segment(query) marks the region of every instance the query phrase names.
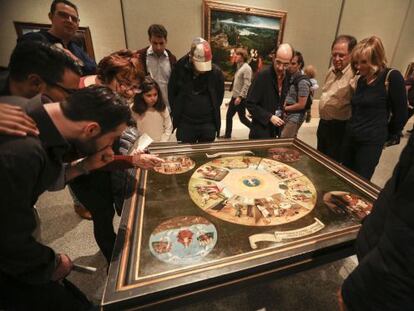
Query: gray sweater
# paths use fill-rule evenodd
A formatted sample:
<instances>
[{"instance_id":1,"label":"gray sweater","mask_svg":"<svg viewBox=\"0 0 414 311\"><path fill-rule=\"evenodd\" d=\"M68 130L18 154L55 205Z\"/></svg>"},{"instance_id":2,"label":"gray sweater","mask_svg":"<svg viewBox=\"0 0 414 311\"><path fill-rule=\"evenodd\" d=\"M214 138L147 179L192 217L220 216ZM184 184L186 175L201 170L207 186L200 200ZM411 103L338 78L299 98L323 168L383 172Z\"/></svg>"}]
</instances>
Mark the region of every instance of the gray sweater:
<instances>
[{"instance_id":1,"label":"gray sweater","mask_svg":"<svg viewBox=\"0 0 414 311\"><path fill-rule=\"evenodd\" d=\"M252 70L250 66L246 63L243 63L238 69L235 74L233 86L233 95L232 95L234 98L239 97L246 98L251 83L252 77Z\"/></svg>"}]
</instances>

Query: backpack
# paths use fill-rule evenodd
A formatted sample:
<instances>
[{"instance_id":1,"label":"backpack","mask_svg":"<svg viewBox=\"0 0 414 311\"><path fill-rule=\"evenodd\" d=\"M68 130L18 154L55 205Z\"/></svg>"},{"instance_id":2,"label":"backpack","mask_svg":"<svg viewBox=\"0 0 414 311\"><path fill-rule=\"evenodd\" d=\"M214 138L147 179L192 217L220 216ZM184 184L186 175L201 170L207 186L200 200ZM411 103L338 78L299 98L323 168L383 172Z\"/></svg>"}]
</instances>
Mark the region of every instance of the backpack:
<instances>
[{"instance_id":1,"label":"backpack","mask_svg":"<svg viewBox=\"0 0 414 311\"><path fill-rule=\"evenodd\" d=\"M292 82L293 86L294 85L296 92L296 94L298 94L299 84L300 81L305 80L308 82L309 86L309 94L307 98L306 103L304 110L310 110L313 101L313 97L312 92L310 88L312 84L308 76L302 74L294 79ZM298 98L297 99L298 101Z\"/></svg>"}]
</instances>

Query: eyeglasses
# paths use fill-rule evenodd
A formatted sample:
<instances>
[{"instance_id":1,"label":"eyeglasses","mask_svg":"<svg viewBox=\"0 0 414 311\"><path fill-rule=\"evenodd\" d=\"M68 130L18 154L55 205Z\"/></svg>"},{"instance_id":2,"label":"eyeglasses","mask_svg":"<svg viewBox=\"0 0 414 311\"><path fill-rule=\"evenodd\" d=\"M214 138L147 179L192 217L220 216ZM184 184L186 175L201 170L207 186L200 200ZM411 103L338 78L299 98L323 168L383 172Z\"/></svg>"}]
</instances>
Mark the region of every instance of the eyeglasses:
<instances>
[{"instance_id":1,"label":"eyeglasses","mask_svg":"<svg viewBox=\"0 0 414 311\"><path fill-rule=\"evenodd\" d=\"M288 62L284 62L280 60L276 59L275 61L277 66L284 66L282 67L286 68L291 64L288 60Z\"/></svg>"},{"instance_id":2,"label":"eyeglasses","mask_svg":"<svg viewBox=\"0 0 414 311\"><path fill-rule=\"evenodd\" d=\"M69 20L75 23L79 23L80 21L79 17L76 16L62 11L56 11L56 14L61 18L65 20Z\"/></svg>"},{"instance_id":3,"label":"eyeglasses","mask_svg":"<svg viewBox=\"0 0 414 311\"><path fill-rule=\"evenodd\" d=\"M69 95L70 95L76 92L77 91L79 90L77 89L67 88L57 83L45 80L46 83L51 86L59 88L65 92Z\"/></svg>"},{"instance_id":4,"label":"eyeglasses","mask_svg":"<svg viewBox=\"0 0 414 311\"><path fill-rule=\"evenodd\" d=\"M342 59L348 56L350 54L345 54L333 53L332 56L333 59L338 58L338 59Z\"/></svg>"},{"instance_id":5,"label":"eyeglasses","mask_svg":"<svg viewBox=\"0 0 414 311\"><path fill-rule=\"evenodd\" d=\"M128 80L123 80L116 78L115 78L120 87L122 87L124 90L129 91L131 90L135 92L139 92L140 90L140 86L139 84L135 84Z\"/></svg>"}]
</instances>

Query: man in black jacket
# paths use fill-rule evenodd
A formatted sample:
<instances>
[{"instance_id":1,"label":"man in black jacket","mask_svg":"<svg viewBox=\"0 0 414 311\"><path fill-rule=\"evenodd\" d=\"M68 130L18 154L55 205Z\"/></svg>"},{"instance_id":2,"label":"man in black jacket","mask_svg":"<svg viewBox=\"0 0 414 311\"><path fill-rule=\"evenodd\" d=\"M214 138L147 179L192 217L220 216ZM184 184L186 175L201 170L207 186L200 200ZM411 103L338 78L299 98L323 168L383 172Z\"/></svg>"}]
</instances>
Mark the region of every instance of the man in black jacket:
<instances>
[{"instance_id":1,"label":"man in black jacket","mask_svg":"<svg viewBox=\"0 0 414 311\"><path fill-rule=\"evenodd\" d=\"M169 100L172 111L173 123L174 129L177 129L176 137L179 142L190 143L213 142L218 134L219 136L221 123L220 110L224 94L224 78L220 69L212 63L212 57L210 43L199 37L194 39L191 48L190 53L179 60L173 70L170 78L168 88Z\"/></svg>"},{"instance_id":2,"label":"man in black jacket","mask_svg":"<svg viewBox=\"0 0 414 311\"><path fill-rule=\"evenodd\" d=\"M357 238L356 247L359 264L344 282L341 293L347 310L414 310L414 204L412 192L414 185L414 135L412 135L401 155L392 177L387 183L375 203L371 213L365 220Z\"/></svg>"},{"instance_id":3,"label":"man in black jacket","mask_svg":"<svg viewBox=\"0 0 414 311\"><path fill-rule=\"evenodd\" d=\"M122 133L130 116L130 111L124 100L106 87L90 87L79 91L61 103L52 103L44 104L40 102L26 105L27 114L36 122L40 133L38 137L29 136L21 137L0 135L0 236L0 302L9 310L88 310L91 306L85 297L80 298L81 293L70 290L60 282L69 274L72 268L72 262L67 255L57 254L50 248L35 240L32 234L36 227L36 222L33 210L33 206L41 194L55 184L62 171L63 157L72 151L76 151L79 155L88 157L73 165L74 170L66 171L65 179L69 180L89 170L100 168L113 159L112 143Z\"/></svg>"},{"instance_id":4,"label":"man in black jacket","mask_svg":"<svg viewBox=\"0 0 414 311\"><path fill-rule=\"evenodd\" d=\"M252 122L249 135L249 139L257 139L274 138L280 136L280 127L284 125L282 117L283 112L282 109L289 86L289 79L286 68L287 69L293 56L293 48L288 44L281 44L277 50L272 66L259 72L250 89L246 102L246 107L252 116Z\"/></svg>"}]
</instances>

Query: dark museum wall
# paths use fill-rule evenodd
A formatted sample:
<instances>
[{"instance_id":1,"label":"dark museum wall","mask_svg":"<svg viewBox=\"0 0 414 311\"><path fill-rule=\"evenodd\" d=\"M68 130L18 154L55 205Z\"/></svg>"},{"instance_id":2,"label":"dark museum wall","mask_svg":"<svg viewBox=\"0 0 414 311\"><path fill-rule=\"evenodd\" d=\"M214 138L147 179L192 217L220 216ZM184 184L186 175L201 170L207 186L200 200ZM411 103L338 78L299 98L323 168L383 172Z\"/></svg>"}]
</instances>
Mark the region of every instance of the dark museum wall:
<instances>
[{"instance_id":1,"label":"dark museum wall","mask_svg":"<svg viewBox=\"0 0 414 311\"><path fill-rule=\"evenodd\" d=\"M306 62L314 64L319 72L318 79L322 80L328 65L331 42L337 33L347 33L355 35L358 40L374 34L383 39L390 65L404 72L410 62L414 61L414 0L320 0L316 1L300 0L221 0L223 2L247 5L262 8L287 11L287 17L283 41L288 42L303 52ZM156 1L138 0L72 0L78 5L81 19L80 26L89 26L92 34L93 43L97 60L111 52L126 47L134 49L147 45L147 27L152 23L160 23L165 25L169 32L168 47L179 57L185 54L193 37L202 35L202 0L160 0ZM47 15L51 0L18 0L14 1L0 0L0 40L1 44L0 55L0 65L5 66L15 43L16 37L13 21L48 23Z\"/></svg>"}]
</instances>

